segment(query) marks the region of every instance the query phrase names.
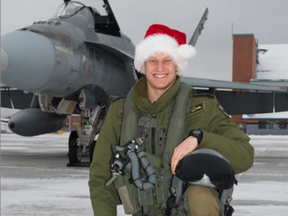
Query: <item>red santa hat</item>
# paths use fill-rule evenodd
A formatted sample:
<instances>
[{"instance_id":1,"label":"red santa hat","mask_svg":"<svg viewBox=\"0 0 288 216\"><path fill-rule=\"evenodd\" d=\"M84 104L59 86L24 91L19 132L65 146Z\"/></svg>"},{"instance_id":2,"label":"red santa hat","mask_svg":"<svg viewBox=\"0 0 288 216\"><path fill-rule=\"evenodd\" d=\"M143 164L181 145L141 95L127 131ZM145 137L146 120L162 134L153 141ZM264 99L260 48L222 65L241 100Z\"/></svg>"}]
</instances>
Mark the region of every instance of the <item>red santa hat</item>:
<instances>
[{"instance_id":1,"label":"red santa hat","mask_svg":"<svg viewBox=\"0 0 288 216\"><path fill-rule=\"evenodd\" d=\"M173 58L174 62L178 67L177 75L182 75L187 66L189 59L196 55L196 51L193 46L186 44L186 34L175 29L171 29L165 25L157 24L152 24L148 29L144 38L136 47L134 63L135 67L139 72L144 73L141 69L147 59L157 53L163 53L168 55Z\"/></svg>"}]
</instances>

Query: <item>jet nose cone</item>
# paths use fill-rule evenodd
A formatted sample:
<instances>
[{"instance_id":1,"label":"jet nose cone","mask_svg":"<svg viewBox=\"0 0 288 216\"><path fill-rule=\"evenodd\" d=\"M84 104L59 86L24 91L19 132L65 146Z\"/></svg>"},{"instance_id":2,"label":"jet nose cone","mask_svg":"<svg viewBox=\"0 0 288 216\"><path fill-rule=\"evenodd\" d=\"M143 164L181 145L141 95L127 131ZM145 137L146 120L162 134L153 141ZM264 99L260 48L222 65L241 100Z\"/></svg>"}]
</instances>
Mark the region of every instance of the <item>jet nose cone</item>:
<instances>
[{"instance_id":1,"label":"jet nose cone","mask_svg":"<svg viewBox=\"0 0 288 216\"><path fill-rule=\"evenodd\" d=\"M9 58L5 50L1 48L1 65L0 63L1 70L1 74L3 74L7 69L9 65Z\"/></svg>"},{"instance_id":2,"label":"jet nose cone","mask_svg":"<svg viewBox=\"0 0 288 216\"><path fill-rule=\"evenodd\" d=\"M6 85L12 87L17 88L24 91L33 92L45 87L51 78L54 71L55 63L55 54L53 45L49 38L43 35L34 32L28 31L22 31L18 30L7 34L1 37L1 82Z\"/></svg>"}]
</instances>

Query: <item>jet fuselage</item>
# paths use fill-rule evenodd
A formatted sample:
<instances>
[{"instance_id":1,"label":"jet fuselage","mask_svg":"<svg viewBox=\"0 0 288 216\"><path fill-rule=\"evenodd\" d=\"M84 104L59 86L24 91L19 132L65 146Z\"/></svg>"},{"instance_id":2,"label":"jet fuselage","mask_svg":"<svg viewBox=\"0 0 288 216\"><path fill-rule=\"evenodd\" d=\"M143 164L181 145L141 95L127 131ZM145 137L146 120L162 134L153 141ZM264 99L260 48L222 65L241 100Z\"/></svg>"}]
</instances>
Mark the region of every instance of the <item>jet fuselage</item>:
<instances>
[{"instance_id":1,"label":"jet fuselage","mask_svg":"<svg viewBox=\"0 0 288 216\"><path fill-rule=\"evenodd\" d=\"M86 86L95 86L110 95L123 95L127 93L131 87L126 76L133 76L126 73L125 62L128 58L133 59L135 47L128 37L121 33L117 36L102 33L95 30L94 15L87 8L83 8L80 12L71 17L66 19L57 17L44 21L36 22L32 25L5 35L1 39L2 48L1 52L8 56L6 60L2 58L0 62L8 66L1 71L1 82L9 86L14 87L27 92L37 93L50 95L56 97L64 97L72 94Z\"/></svg>"}]
</instances>

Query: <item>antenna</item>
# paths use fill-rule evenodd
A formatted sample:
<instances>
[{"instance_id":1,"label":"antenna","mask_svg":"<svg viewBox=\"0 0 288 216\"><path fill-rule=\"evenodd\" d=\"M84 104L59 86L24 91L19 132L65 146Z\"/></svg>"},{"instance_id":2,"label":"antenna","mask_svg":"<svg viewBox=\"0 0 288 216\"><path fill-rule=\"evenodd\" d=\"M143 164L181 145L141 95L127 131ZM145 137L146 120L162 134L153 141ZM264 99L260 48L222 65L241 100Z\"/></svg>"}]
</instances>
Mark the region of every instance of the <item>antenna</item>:
<instances>
[{"instance_id":1,"label":"antenna","mask_svg":"<svg viewBox=\"0 0 288 216\"><path fill-rule=\"evenodd\" d=\"M233 41L234 30L233 27L234 27L232 22L231 27L232 40Z\"/></svg>"}]
</instances>

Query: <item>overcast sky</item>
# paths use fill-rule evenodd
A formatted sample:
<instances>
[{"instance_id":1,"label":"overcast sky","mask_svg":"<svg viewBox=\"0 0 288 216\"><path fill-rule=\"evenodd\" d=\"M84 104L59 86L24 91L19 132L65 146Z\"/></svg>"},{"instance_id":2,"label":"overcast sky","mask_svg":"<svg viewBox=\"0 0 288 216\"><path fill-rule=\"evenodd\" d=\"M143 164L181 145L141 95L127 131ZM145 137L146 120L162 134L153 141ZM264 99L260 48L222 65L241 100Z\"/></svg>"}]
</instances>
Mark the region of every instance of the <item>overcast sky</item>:
<instances>
[{"instance_id":1,"label":"overcast sky","mask_svg":"<svg viewBox=\"0 0 288 216\"><path fill-rule=\"evenodd\" d=\"M159 23L167 25L172 28L185 32L189 41L206 7L209 9L209 14L203 31L196 44L197 54L190 62L187 70L185 76L223 80L232 80L232 34L248 34L253 33L259 44L288 44L288 0L181 0L177 1L173 0L110 0L111 6L114 12L121 30L136 44L142 39L149 25L155 23ZM1 35L8 33L17 29L31 24L35 21L43 21L48 19L53 16L58 6L64 2L61 0L1 0ZM77 0L89 6L93 6L103 13L102 4L103 0Z\"/></svg>"}]
</instances>

